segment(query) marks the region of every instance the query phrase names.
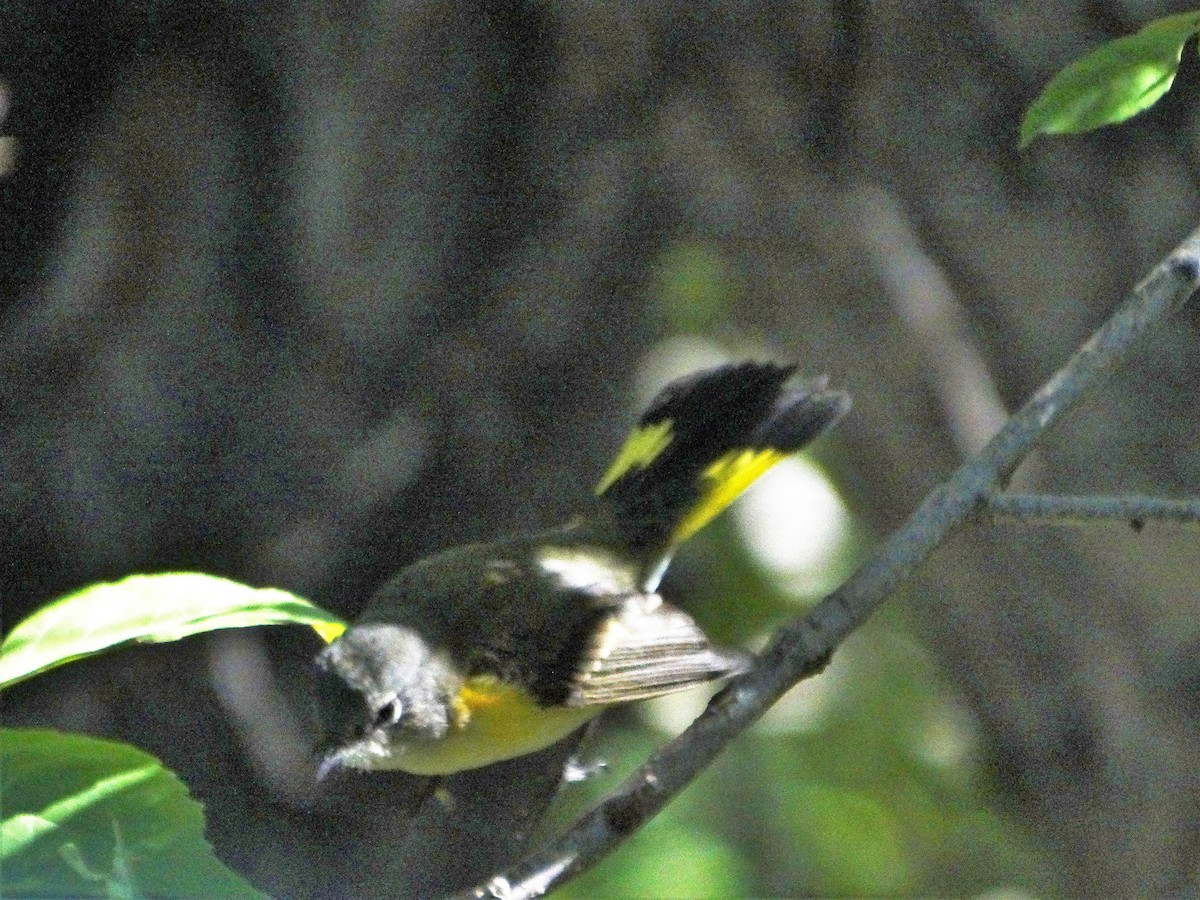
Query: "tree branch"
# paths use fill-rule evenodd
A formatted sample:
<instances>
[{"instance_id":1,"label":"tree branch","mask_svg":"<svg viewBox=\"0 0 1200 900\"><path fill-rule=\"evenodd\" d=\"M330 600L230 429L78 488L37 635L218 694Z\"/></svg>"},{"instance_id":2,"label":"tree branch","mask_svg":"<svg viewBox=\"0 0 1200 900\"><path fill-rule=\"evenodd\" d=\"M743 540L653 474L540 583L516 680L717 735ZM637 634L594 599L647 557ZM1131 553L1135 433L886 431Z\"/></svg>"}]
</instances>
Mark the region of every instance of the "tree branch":
<instances>
[{"instance_id":1,"label":"tree branch","mask_svg":"<svg viewBox=\"0 0 1200 900\"><path fill-rule=\"evenodd\" d=\"M1157 521L1187 524L1200 523L1200 500L1180 500L1138 496L1073 496L1008 494L1000 493L987 498L981 513L996 522L1029 525L1082 525L1101 521L1116 521L1123 522L1140 531L1147 521Z\"/></svg>"},{"instance_id":2,"label":"tree branch","mask_svg":"<svg viewBox=\"0 0 1200 900\"><path fill-rule=\"evenodd\" d=\"M709 707L682 735L665 745L609 796L575 822L566 832L489 882L469 890L463 897L527 898L537 896L590 868L636 831L703 770L731 739L745 730L784 693L802 679L820 671L843 639L867 620L932 551L1003 487L1038 440L1095 388L1105 374L1126 359L1135 343L1150 326L1181 306L1196 291L1200 270L1200 231L1196 231L1153 270L1109 320L1070 359L1003 427L981 452L930 493L901 529L890 536L863 566L807 615L782 626L750 672L732 681L710 701Z\"/></svg>"}]
</instances>

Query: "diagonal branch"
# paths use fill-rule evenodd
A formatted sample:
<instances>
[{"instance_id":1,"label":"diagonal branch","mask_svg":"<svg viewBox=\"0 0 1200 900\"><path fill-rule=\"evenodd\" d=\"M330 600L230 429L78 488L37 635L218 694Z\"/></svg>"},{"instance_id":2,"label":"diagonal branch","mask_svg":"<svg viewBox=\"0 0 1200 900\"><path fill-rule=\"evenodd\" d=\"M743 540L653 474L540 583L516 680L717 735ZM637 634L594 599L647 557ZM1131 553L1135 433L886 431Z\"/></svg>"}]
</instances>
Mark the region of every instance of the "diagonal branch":
<instances>
[{"instance_id":1,"label":"diagonal branch","mask_svg":"<svg viewBox=\"0 0 1200 900\"><path fill-rule=\"evenodd\" d=\"M868 618L934 549L1004 486L1035 443L1094 389L1105 374L1127 358L1136 341L1156 322L1173 312L1191 296L1200 281L1200 234L1198 230L1149 273L1108 321L1070 359L1003 427L981 452L930 493L901 529L893 534L852 577L804 617L780 628L752 671L728 684L689 729L659 750L607 798L575 822L566 832L489 882L465 892L464 897L524 898L537 896L591 867L637 830L702 771L731 739L745 730L784 693L802 679L821 670L839 643Z\"/></svg>"},{"instance_id":2,"label":"diagonal branch","mask_svg":"<svg viewBox=\"0 0 1200 900\"><path fill-rule=\"evenodd\" d=\"M1200 500L1179 500L1132 495L1116 496L1073 496L1012 494L1000 493L987 498L980 512L995 522L1028 525L1081 525L1099 522L1122 522L1139 531L1149 520L1179 524L1200 524Z\"/></svg>"}]
</instances>

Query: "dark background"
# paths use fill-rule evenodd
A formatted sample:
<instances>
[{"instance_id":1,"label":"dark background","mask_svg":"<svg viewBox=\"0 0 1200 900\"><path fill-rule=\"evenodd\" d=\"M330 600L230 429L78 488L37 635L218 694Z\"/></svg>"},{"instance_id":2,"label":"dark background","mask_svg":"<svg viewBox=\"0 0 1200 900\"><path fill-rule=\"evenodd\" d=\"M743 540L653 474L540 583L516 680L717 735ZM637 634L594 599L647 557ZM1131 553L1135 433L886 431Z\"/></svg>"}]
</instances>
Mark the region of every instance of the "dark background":
<instances>
[{"instance_id":1,"label":"dark background","mask_svg":"<svg viewBox=\"0 0 1200 900\"><path fill-rule=\"evenodd\" d=\"M62 591L137 571L199 569L291 589L351 616L384 576L425 551L562 520L591 486L633 413L635 374L660 340L688 330L829 372L855 394L856 410L829 451L829 465L865 531L886 534L1101 322L1126 290L1198 221L1197 89L1192 47L1175 91L1154 111L1118 129L1014 149L1021 112L1052 73L1088 48L1172 10L1160 3L490 3L10 2L0 7L0 65L17 157L0 185L0 578L5 626ZM1049 891L1131 895L1195 889L1197 844L1197 549L1184 531L1099 526L1086 532L977 526L953 540L901 594L908 624L980 730L983 797L1051 858ZM276 895L386 893L393 782L353 781L340 800L312 787L301 675L315 644L307 634L232 634L110 657L53 673L5 696L4 719L120 737L161 756L209 806L210 836L224 858ZM1020 476L1023 489L1191 496L1197 482L1195 313L1158 331L1137 362L1053 437ZM723 312L690 321L655 290L691 247L724 267ZM974 883L945 870L904 890L955 893ZM820 892L822 881L755 882L748 892ZM733 799L726 814L754 819Z\"/></svg>"}]
</instances>

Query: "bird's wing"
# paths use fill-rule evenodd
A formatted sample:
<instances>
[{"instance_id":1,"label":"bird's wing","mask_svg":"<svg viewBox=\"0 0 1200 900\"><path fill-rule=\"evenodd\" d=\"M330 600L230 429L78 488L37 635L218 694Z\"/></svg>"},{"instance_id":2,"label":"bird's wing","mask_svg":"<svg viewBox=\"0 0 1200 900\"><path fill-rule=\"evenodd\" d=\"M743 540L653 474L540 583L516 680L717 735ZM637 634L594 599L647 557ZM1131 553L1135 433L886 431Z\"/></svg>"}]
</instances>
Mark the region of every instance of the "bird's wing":
<instances>
[{"instance_id":1,"label":"bird's wing","mask_svg":"<svg viewBox=\"0 0 1200 900\"><path fill-rule=\"evenodd\" d=\"M751 661L749 654L722 649L714 646L691 617L666 603L657 594L633 594L620 598L596 628L579 662L568 703L573 706L619 703L649 698L686 689L712 680L731 676L747 669Z\"/></svg>"}]
</instances>

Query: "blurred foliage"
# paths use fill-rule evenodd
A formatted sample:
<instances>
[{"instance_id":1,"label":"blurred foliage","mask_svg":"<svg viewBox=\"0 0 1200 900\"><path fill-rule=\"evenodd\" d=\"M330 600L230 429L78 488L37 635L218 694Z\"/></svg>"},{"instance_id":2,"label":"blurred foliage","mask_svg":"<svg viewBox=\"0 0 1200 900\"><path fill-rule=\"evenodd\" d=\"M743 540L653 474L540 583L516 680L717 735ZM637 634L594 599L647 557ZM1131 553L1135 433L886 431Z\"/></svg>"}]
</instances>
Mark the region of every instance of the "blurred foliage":
<instances>
[{"instance_id":1,"label":"blurred foliage","mask_svg":"<svg viewBox=\"0 0 1200 900\"><path fill-rule=\"evenodd\" d=\"M1135 34L1108 42L1066 67L1054 77L1026 112L1020 131L1020 147L1025 148L1039 135L1074 134L1121 122L1153 106L1172 86L1180 64L1183 47L1200 29L1200 12L1188 12L1162 18L1151 22Z\"/></svg>"},{"instance_id":2,"label":"blurred foliage","mask_svg":"<svg viewBox=\"0 0 1200 900\"><path fill-rule=\"evenodd\" d=\"M668 246L655 270L655 280L651 287L652 308L661 325L673 330L686 333L709 331L728 320L730 309L737 301L740 288L727 258L715 244L698 241L680 241Z\"/></svg>"}]
</instances>

